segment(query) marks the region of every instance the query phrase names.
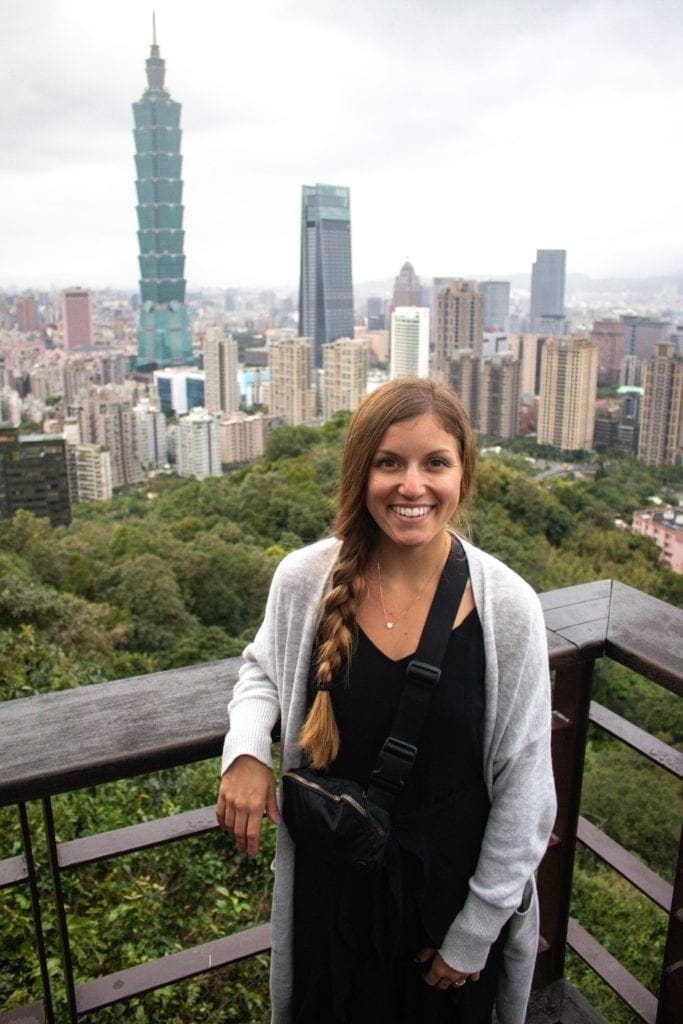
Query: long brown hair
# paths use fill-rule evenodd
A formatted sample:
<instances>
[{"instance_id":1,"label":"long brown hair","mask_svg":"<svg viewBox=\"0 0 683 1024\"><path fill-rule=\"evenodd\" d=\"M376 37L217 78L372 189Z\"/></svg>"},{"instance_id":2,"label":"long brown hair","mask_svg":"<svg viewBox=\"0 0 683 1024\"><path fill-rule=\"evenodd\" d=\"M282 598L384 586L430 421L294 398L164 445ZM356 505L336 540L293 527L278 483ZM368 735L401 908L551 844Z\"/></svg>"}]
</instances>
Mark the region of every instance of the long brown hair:
<instances>
[{"instance_id":1,"label":"long brown hair","mask_svg":"<svg viewBox=\"0 0 683 1024\"><path fill-rule=\"evenodd\" d=\"M457 442L462 464L460 500L455 520L470 492L476 458L476 446L473 433L465 410L455 393L448 387L423 378L405 377L386 383L364 398L351 420L344 446L338 494L338 510L334 531L341 544L332 575L332 586L323 599L316 662L318 691L300 733L299 743L309 763L316 769L324 768L337 757L339 746L339 736L329 691L332 681L349 662L356 636L356 615L358 604L366 591L365 574L378 539L379 529L366 508L366 490L373 457L385 433L393 424L431 413Z\"/></svg>"}]
</instances>

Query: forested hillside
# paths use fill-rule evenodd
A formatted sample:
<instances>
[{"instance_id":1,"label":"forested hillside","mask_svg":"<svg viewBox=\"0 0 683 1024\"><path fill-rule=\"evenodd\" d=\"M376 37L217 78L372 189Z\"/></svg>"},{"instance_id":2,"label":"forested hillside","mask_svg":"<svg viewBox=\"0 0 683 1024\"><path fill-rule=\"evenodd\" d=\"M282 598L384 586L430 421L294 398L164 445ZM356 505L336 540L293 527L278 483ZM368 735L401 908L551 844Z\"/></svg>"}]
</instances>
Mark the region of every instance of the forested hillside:
<instances>
[{"instance_id":1,"label":"forested hillside","mask_svg":"<svg viewBox=\"0 0 683 1024\"><path fill-rule=\"evenodd\" d=\"M344 418L317 428L283 428L272 433L265 457L248 467L199 483L159 477L147 487L95 506L76 506L72 525L55 529L25 512L0 523L0 699L10 699L239 654L259 623L272 570L284 553L331 531ZM672 498L683 485L680 471L657 471L631 460L599 468L595 477L534 480L534 465L519 454L482 457L469 516L473 540L511 565L539 591L600 578L614 578L680 607L683 603L683 579L664 566L653 543L615 526L616 517L630 523L630 511L650 504L652 494ZM268 918L268 851L255 864L233 855L225 836L211 835L149 855L132 855L123 862L97 865L69 881L75 956L81 976L110 971ZM673 872L681 806L679 787L628 752L596 735L588 748L583 812L667 878ZM204 764L58 799L60 839L212 802L217 766ZM663 915L632 895L613 875L583 856L577 869L576 915L654 992L663 937ZM265 959L232 970L229 980L217 978L150 995L135 1008L113 1008L96 1019L178 1022L266 1020ZM598 664L596 697L671 744L683 740L683 714L675 698L616 665ZM28 903L21 892L0 893L0 1004L18 1005L37 994ZM611 1021L630 1021L578 964L571 963L572 976ZM14 811L1 814L3 857L20 851Z\"/></svg>"}]
</instances>

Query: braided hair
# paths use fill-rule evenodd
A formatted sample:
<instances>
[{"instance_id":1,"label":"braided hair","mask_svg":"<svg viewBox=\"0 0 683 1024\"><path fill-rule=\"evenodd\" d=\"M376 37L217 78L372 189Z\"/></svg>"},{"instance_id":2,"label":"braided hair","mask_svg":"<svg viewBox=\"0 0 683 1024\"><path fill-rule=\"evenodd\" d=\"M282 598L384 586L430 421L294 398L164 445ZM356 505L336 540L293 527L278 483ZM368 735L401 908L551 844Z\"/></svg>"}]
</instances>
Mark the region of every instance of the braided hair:
<instances>
[{"instance_id":1,"label":"braided hair","mask_svg":"<svg viewBox=\"0 0 683 1024\"><path fill-rule=\"evenodd\" d=\"M379 538L379 529L366 508L366 489L373 458L386 432L393 424L431 413L456 440L462 461L460 508L470 493L476 455L476 447L472 430L462 403L451 389L428 379L408 377L386 383L365 397L352 417L344 445L338 495L338 510L334 531L341 545L332 573L331 588L323 598L316 656L316 681L318 689L299 736L299 744L311 766L319 771L336 759L339 749L339 734L334 714L330 691L333 681L349 664L357 636L357 610L367 591L366 574Z\"/></svg>"}]
</instances>

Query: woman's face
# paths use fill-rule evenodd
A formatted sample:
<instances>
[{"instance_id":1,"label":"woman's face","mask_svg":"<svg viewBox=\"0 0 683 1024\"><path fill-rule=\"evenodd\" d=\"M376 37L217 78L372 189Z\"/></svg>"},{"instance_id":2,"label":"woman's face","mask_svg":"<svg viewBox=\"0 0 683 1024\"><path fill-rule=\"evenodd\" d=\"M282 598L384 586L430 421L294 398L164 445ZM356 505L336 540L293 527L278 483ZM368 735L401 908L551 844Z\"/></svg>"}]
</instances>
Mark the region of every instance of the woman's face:
<instances>
[{"instance_id":1,"label":"woman's face","mask_svg":"<svg viewBox=\"0 0 683 1024\"><path fill-rule=\"evenodd\" d=\"M385 538L398 545L410 547L427 545L442 533L459 505L462 476L462 462L457 441L433 414L429 413L393 424L384 435L372 460L366 488L366 507Z\"/></svg>"}]
</instances>

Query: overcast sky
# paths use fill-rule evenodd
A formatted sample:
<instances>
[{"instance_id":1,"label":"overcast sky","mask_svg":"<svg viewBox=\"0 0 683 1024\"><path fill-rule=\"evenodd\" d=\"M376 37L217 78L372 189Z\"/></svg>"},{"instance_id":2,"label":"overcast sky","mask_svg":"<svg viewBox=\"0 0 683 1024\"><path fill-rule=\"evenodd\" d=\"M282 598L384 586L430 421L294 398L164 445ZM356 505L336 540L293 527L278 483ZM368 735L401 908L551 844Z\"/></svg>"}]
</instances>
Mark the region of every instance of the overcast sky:
<instances>
[{"instance_id":1,"label":"overcast sky","mask_svg":"<svg viewBox=\"0 0 683 1024\"><path fill-rule=\"evenodd\" d=\"M658 274L683 271L683 3L677 0L353 0L156 0L157 33L171 96L182 103L186 273L191 286L296 286L298 275L301 184L323 182L350 186L355 281L393 277L407 257L420 275L491 276L528 271L538 248L567 248L569 269L597 276ZM0 0L0 288L74 284L137 287L137 252L131 103L144 92L152 10L138 0Z\"/></svg>"}]
</instances>

